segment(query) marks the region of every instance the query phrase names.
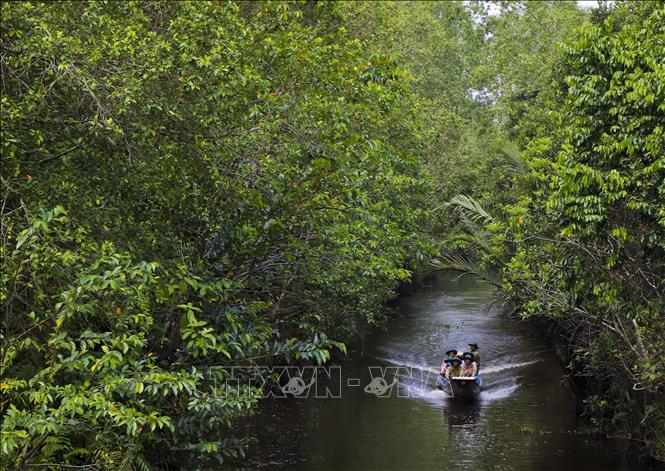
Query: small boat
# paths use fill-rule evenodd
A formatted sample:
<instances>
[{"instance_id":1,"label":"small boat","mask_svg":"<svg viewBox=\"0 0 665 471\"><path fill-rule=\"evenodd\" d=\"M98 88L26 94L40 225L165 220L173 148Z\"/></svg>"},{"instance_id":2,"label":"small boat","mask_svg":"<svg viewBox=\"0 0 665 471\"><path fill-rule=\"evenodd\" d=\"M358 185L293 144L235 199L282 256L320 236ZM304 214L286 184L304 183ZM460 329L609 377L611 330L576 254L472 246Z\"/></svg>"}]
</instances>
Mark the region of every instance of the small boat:
<instances>
[{"instance_id":1,"label":"small boat","mask_svg":"<svg viewBox=\"0 0 665 471\"><path fill-rule=\"evenodd\" d=\"M477 396L480 392L482 387L482 382L479 376L474 376L472 377L453 377L449 380L451 395L455 397L465 398Z\"/></svg>"}]
</instances>

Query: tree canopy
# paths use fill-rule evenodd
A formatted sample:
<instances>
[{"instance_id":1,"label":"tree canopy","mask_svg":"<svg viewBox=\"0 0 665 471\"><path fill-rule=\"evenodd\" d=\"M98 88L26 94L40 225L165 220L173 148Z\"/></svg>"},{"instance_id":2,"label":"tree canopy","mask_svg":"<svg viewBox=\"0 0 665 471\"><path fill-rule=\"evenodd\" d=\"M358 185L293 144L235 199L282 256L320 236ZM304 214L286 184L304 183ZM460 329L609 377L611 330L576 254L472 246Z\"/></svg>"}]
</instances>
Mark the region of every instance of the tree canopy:
<instances>
[{"instance_id":1,"label":"tree canopy","mask_svg":"<svg viewBox=\"0 0 665 471\"><path fill-rule=\"evenodd\" d=\"M490 279L519 316L556 327L563 357L582 388L588 417L604 430L621 430L653 456L665 460L665 298L665 47L665 10L661 2L614 2L586 14L572 2L225 2L88 1L82 2L3 2L0 31L2 192L1 357L2 470L58 464L106 469L175 469L195 459L202 467L245 454L248 441L235 425L252 411L262 392L251 380L238 387L224 387L228 365L323 364L337 358L388 318L397 289L433 267L461 270Z\"/></svg>"}]
</instances>

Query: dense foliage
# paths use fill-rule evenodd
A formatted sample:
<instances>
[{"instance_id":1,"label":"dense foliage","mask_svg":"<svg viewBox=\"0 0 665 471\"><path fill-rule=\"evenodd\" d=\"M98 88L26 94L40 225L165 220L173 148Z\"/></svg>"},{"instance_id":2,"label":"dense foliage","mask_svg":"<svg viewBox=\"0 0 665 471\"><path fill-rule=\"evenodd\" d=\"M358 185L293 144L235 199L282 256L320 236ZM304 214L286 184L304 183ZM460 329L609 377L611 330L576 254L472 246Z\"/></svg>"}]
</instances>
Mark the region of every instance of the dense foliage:
<instances>
[{"instance_id":1,"label":"dense foliage","mask_svg":"<svg viewBox=\"0 0 665 471\"><path fill-rule=\"evenodd\" d=\"M464 255L450 253L437 264L480 275L500 287L522 317L541 320L556 337L557 345L583 396L585 414L602 430L633 439L653 456L665 460L665 296L665 68L665 9L661 3L648 2L622 5L598 11L558 48L545 73L551 81L528 80L535 89L533 96L514 105L516 86L501 94L493 111L504 118L495 132L517 142L511 152L515 162L514 175L508 177L510 191L492 202L492 210L470 195L458 195L445 206L463 222L457 239L463 241ZM511 37L518 25L506 29ZM510 21L510 15L491 22ZM538 4L527 17L538 14ZM505 43L501 34L493 41ZM535 63L529 60L525 72Z\"/></svg>"},{"instance_id":2,"label":"dense foliage","mask_svg":"<svg viewBox=\"0 0 665 471\"><path fill-rule=\"evenodd\" d=\"M554 131L532 141L528 149L529 171L524 187L533 193L511 208L513 216L508 220L513 255L505 269L508 292L521 302L523 316L541 316L555 323L567 339L571 368L578 378L584 377L587 411L602 428L622 428L625 434L646 444L655 456L665 459L665 262L665 54L665 7L649 3L620 6L604 20L580 28L565 50L562 66L567 74L561 84L564 101L562 109L553 110Z\"/></svg>"},{"instance_id":3,"label":"dense foliage","mask_svg":"<svg viewBox=\"0 0 665 471\"><path fill-rule=\"evenodd\" d=\"M224 372L216 366L287 360L324 362L348 340L377 324L384 314L383 303L428 249L415 234L422 217L418 166L411 149L409 77L390 58L369 50L340 27L337 6L266 3L133 2L9 3L2 4L2 249L5 268L2 274L2 467L15 470L37 463L87 464L102 469L173 463L192 455L218 457L241 453L245 441L232 437L232 419L254 404L258 392L252 387L223 389Z\"/></svg>"},{"instance_id":4,"label":"dense foliage","mask_svg":"<svg viewBox=\"0 0 665 471\"><path fill-rule=\"evenodd\" d=\"M586 400L586 413L603 430L623 431L657 457L665 460L665 298L665 68L665 10L660 2L614 3L584 14L573 2L534 1L468 2L6 2L2 4L1 43L2 323L0 360L3 470L68 465L91 469L179 468L195 460L199 467L244 453L248 440L233 431L239 417L248 415L262 392L249 381L231 389L224 386L227 365L270 365L277 361L323 363L386 319L385 302L435 255L435 266L469 272L492 281L522 316L556 326L560 349Z\"/></svg>"}]
</instances>

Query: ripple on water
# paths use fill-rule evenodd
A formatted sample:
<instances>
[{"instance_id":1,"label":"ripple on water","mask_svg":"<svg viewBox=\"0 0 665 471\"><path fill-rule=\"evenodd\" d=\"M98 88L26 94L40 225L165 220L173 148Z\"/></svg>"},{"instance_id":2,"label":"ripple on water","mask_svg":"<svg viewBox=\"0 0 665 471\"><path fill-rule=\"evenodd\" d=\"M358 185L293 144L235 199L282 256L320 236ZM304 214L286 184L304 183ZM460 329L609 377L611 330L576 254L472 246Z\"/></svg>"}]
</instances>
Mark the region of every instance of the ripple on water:
<instances>
[{"instance_id":1,"label":"ripple on water","mask_svg":"<svg viewBox=\"0 0 665 471\"><path fill-rule=\"evenodd\" d=\"M442 275L431 289L421 291L402 302L401 315L392 322L387 332L378 333L366 340L366 355L344 362L344 375L369 379L367 367L400 367L398 385L389 396L378 398L361 388L345 387L340 398L332 400L289 400L266 403L253 426L253 433L260 436L259 444L251 450L257 458L240 469L254 469L267 464L270 469L358 471L364 470L469 469L566 471L644 470L643 466L623 457L621 442L613 442L607 446L586 440L571 432L576 426L574 403L560 382L564 372L552 353L544 350L545 344L536 329L501 315L498 309L485 309L492 294L488 285L472 280ZM466 401L448 398L434 386L444 349L462 346L470 339L481 343L483 390L476 400Z\"/></svg>"},{"instance_id":2,"label":"ripple on water","mask_svg":"<svg viewBox=\"0 0 665 471\"><path fill-rule=\"evenodd\" d=\"M400 397L419 399L439 404L444 399L448 399L447 395L435 387L435 381L438 370L423 361L417 362L392 358L378 357L379 361L398 368L397 372L400 376L399 384L400 390ZM519 388L518 377L512 370L517 370L543 361L537 358L532 360L509 363L491 364L483 369L482 376L484 380L483 388L478 399L483 403L501 400L508 398ZM414 370L421 374L413 374ZM510 370L511 374L504 374Z\"/></svg>"}]
</instances>

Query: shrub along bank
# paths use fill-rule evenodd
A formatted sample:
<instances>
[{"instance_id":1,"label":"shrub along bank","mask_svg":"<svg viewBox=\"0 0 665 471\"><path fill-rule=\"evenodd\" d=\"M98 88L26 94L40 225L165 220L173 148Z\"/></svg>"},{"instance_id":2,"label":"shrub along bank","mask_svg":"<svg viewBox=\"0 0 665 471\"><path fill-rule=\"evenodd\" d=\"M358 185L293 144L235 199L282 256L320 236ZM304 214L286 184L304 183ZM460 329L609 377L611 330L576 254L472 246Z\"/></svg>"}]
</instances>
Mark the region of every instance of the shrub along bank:
<instances>
[{"instance_id":1,"label":"shrub along bank","mask_svg":"<svg viewBox=\"0 0 665 471\"><path fill-rule=\"evenodd\" d=\"M321 363L384 317L383 303L429 248L416 231L423 223L423 181L411 145L409 76L388 56L373 53L340 27L340 14L335 4L156 2L7 2L2 4L2 306L2 468L15 470L48 463L94 466L98 469L130 469L172 465L194 457L201 463L243 453L245 440L232 434L234 417L247 414L259 395L254 387L224 388L224 365L258 365L276 357Z\"/></svg>"}]
</instances>

